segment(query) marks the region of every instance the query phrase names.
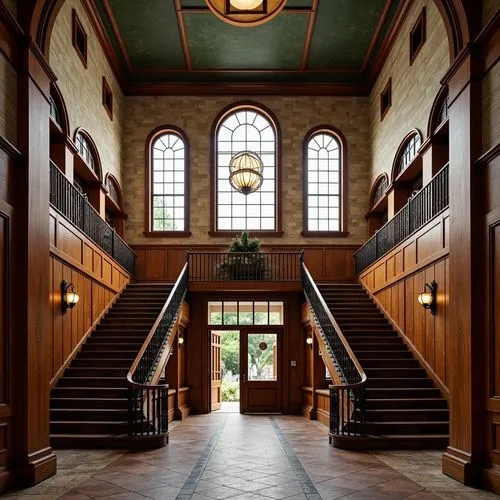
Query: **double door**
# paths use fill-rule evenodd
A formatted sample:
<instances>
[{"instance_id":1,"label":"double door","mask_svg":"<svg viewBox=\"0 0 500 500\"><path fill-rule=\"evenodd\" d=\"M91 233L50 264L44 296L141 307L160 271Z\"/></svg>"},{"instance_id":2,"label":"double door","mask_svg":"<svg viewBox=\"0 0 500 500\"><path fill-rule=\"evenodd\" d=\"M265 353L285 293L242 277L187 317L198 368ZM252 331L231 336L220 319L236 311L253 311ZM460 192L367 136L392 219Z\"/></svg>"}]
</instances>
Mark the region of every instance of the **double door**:
<instances>
[{"instance_id":1,"label":"double door","mask_svg":"<svg viewBox=\"0 0 500 500\"><path fill-rule=\"evenodd\" d=\"M282 367L281 328L253 328L239 328L239 359L240 413L280 413L282 408L281 389ZM222 332L215 330L210 331L211 339L211 406L212 410L220 408L222 400L221 382L224 376L222 372L222 359L224 346L221 340Z\"/></svg>"}]
</instances>

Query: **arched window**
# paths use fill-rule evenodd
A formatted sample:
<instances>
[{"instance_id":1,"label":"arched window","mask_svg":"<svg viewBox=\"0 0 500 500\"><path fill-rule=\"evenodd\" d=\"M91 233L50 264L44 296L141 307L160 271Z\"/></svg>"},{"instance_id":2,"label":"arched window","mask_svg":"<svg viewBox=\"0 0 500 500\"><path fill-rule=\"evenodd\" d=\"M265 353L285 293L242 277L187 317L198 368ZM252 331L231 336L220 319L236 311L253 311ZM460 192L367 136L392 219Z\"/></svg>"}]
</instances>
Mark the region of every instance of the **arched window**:
<instances>
[{"instance_id":1,"label":"arched window","mask_svg":"<svg viewBox=\"0 0 500 500\"><path fill-rule=\"evenodd\" d=\"M107 223L115 229L119 236L123 237L123 222L126 217L124 212L123 197L122 191L117 179L112 174L108 172L105 178L105 186L107 190L107 193L105 197L105 216Z\"/></svg>"},{"instance_id":2,"label":"arched window","mask_svg":"<svg viewBox=\"0 0 500 500\"><path fill-rule=\"evenodd\" d=\"M153 131L148 140L148 147L149 155L147 167L146 185L147 198L149 202L146 218L147 236L177 236L189 234L189 207L188 192L189 188L188 171L188 140L183 131L173 126L164 126Z\"/></svg>"},{"instance_id":3,"label":"arched window","mask_svg":"<svg viewBox=\"0 0 500 500\"><path fill-rule=\"evenodd\" d=\"M346 141L342 134L331 126L320 126L314 128L306 135L304 143L304 229L303 233L310 236L335 233L343 233L347 231L346 225L347 221L344 205L346 197Z\"/></svg>"},{"instance_id":4,"label":"arched window","mask_svg":"<svg viewBox=\"0 0 500 500\"><path fill-rule=\"evenodd\" d=\"M247 230L254 232L277 234L280 230L278 189L279 181L279 132L277 122L271 112L260 106L252 103L240 103L225 110L219 115L214 124L214 150L212 180L214 199L212 199L212 228L216 233L229 234ZM245 195L233 188L229 181L229 163L236 154L246 151L255 154L263 161L263 182L255 192Z\"/></svg>"},{"instance_id":5,"label":"arched window","mask_svg":"<svg viewBox=\"0 0 500 500\"><path fill-rule=\"evenodd\" d=\"M89 169L96 175L99 180L103 180L102 179L101 169L96 147L89 135L81 129L76 132L75 137L75 143L80 157L84 162Z\"/></svg>"},{"instance_id":6,"label":"arched window","mask_svg":"<svg viewBox=\"0 0 500 500\"><path fill-rule=\"evenodd\" d=\"M413 160L416 156L421 144L421 137L420 133L416 130L412 130L405 138L400 146L396 157L397 159L395 167L394 175L393 179L397 178L408 166Z\"/></svg>"},{"instance_id":7,"label":"arched window","mask_svg":"<svg viewBox=\"0 0 500 500\"><path fill-rule=\"evenodd\" d=\"M374 184L371 191L370 202L370 208L372 208L378 204L380 200L384 197L388 187L388 178L387 174L381 174L377 179Z\"/></svg>"}]
</instances>

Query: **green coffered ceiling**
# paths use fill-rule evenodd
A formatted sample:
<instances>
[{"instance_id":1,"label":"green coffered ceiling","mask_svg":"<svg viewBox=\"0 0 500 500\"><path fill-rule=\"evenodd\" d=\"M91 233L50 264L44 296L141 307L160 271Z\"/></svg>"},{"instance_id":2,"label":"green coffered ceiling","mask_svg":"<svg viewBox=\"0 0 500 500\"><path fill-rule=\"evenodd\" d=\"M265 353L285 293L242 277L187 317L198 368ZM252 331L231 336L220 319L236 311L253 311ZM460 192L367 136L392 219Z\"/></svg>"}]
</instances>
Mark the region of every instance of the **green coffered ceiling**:
<instances>
[{"instance_id":1,"label":"green coffered ceiling","mask_svg":"<svg viewBox=\"0 0 500 500\"><path fill-rule=\"evenodd\" d=\"M208 8L204 0L93 0L109 42L128 82L171 83L237 83L303 83L356 84L364 81L384 43L403 0L288 0L285 9L270 22L254 27L237 27L219 20Z\"/></svg>"}]
</instances>

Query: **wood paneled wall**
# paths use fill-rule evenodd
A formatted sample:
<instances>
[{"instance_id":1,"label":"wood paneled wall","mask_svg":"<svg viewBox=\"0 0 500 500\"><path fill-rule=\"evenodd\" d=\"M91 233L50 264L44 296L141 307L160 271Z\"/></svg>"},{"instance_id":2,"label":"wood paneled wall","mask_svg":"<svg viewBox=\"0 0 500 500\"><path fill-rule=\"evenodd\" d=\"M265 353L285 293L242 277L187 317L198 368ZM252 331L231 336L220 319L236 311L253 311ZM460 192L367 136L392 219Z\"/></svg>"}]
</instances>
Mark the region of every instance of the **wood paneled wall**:
<instances>
[{"instance_id":1,"label":"wood paneled wall","mask_svg":"<svg viewBox=\"0 0 500 500\"><path fill-rule=\"evenodd\" d=\"M302 246L279 245L268 246L262 245L263 251L274 252L299 252L304 250L304 260L315 281L344 281L351 280L354 276L354 262L353 255L360 245L333 245L329 246L313 245ZM137 254L136 270L137 280L175 281L186 261L186 251L201 252L223 252L227 250L227 246L187 245L136 245L131 247Z\"/></svg>"},{"instance_id":2,"label":"wood paneled wall","mask_svg":"<svg viewBox=\"0 0 500 500\"><path fill-rule=\"evenodd\" d=\"M447 397L452 367L451 351L447 348L450 344L450 333L448 325L449 313L448 309L449 295L449 267L448 248L449 214L447 209L432 220L417 232L360 274L359 279L373 295L405 339L408 344L420 358L428 372ZM418 295L424 288L424 284L435 280L437 284L437 304L436 315L433 315L419 304L417 299Z\"/></svg>"},{"instance_id":3,"label":"wood paneled wall","mask_svg":"<svg viewBox=\"0 0 500 500\"><path fill-rule=\"evenodd\" d=\"M130 279L130 275L108 255L98 247L51 206L50 211L50 257L49 264L50 304L51 316L50 320L52 349L51 364L51 386L55 383L65 367L81 344L85 337ZM80 300L75 308L62 312L61 305L61 284L62 280L73 283L80 296Z\"/></svg>"}]
</instances>

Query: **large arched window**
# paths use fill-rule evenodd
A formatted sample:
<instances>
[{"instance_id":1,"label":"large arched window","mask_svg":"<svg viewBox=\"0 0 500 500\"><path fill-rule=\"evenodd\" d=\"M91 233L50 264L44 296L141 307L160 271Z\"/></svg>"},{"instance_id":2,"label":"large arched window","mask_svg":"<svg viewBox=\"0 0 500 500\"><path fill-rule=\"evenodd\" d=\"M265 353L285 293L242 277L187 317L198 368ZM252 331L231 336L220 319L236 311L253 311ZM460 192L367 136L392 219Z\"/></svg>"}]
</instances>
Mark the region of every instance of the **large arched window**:
<instances>
[{"instance_id":1,"label":"large arched window","mask_svg":"<svg viewBox=\"0 0 500 500\"><path fill-rule=\"evenodd\" d=\"M146 189L148 204L146 216L146 235L153 236L179 236L189 234L189 206L188 197L189 185L187 164L188 160L188 140L183 131L173 126L162 126L151 133L148 139L148 153L146 183Z\"/></svg>"},{"instance_id":2,"label":"large arched window","mask_svg":"<svg viewBox=\"0 0 500 500\"><path fill-rule=\"evenodd\" d=\"M277 122L270 112L261 106L251 103L240 103L223 111L216 120L214 126L214 147L212 181L213 191L212 207L213 211L212 224L212 234L233 234L246 230L263 234L268 233L275 235L280 232L278 184L279 186L279 132ZM258 191L245 195L233 188L229 181L229 165L232 158L237 154L246 151L256 154L263 161L263 182Z\"/></svg>"},{"instance_id":3,"label":"large arched window","mask_svg":"<svg viewBox=\"0 0 500 500\"><path fill-rule=\"evenodd\" d=\"M347 221L345 205L346 193L346 142L342 134L331 126L320 126L314 128L306 135L304 143L304 227L303 234L310 236L321 236L326 233L330 235L344 235L347 231Z\"/></svg>"}]
</instances>

